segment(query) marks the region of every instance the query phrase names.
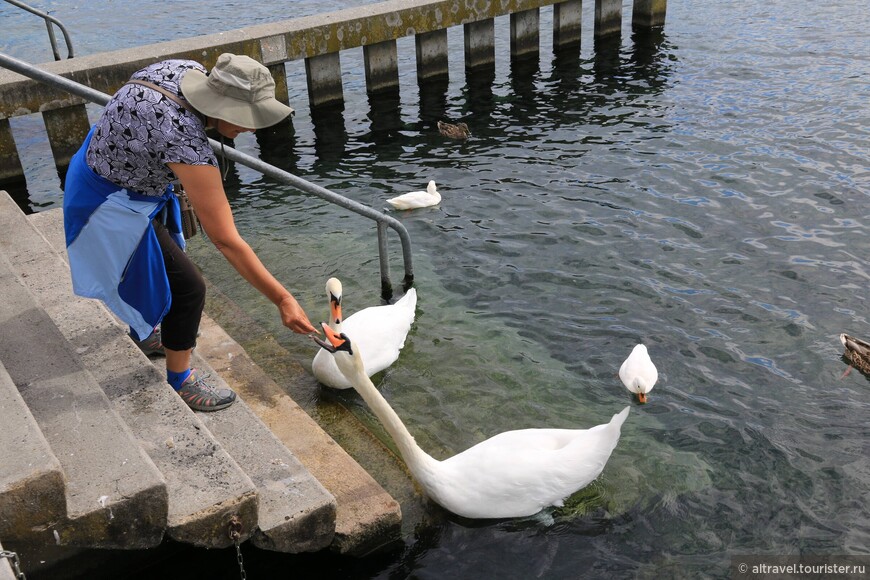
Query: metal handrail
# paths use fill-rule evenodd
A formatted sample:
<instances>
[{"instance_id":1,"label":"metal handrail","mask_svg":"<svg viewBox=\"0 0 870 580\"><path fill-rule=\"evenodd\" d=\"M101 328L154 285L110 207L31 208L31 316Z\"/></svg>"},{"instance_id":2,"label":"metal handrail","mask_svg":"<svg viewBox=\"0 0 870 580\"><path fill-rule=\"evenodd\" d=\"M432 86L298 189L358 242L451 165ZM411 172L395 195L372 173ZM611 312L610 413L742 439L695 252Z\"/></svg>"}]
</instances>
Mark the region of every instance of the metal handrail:
<instances>
[{"instance_id":1,"label":"metal handrail","mask_svg":"<svg viewBox=\"0 0 870 580\"><path fill-rule=\"evenodd\" d=\"M57 61L61 60L52 24L57 25L63 34L67 46L68 54L68 58L74 58L74 53L71 39L64 25L57 19L44 12L38 10L29 6L18 0L6 0L6 2L30 12L44 19L47 28L50 41L55 60Z\"/></svg>"},{"instance_id":2,"label":"metal handrail","mask_svg":"<svg viewBox=\"0 0 870 580\"><path fill-rule=\"evenodd\" d=\"M272 178L373 220L377 223L378 243L381 277L381 296L388 301L392 295L392 288L389 277L389 265L386 253L386 227L392 228L401 239L405 273L402 285L405 291L413 285L413 276L410 237L404 225L394 218L314 184L230 147L223 147L220 142L209 138L209 143L216 154L244 165ZM0 53L0 65L39 82L55 86L92 102L105 106L111 97L106 94L61 76L43 70L13 57Z\"/></svg>"}]
</instances>

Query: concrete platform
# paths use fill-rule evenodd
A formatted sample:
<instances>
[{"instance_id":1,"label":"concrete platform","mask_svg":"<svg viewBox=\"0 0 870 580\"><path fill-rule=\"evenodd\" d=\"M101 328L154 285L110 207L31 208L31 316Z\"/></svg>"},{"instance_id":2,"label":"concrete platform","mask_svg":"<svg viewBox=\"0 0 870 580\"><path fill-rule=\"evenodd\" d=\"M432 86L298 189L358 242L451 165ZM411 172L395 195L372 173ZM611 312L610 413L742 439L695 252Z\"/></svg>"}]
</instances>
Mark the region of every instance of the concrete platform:
<instances>
[{"instance_id":1,"label":"concrete platform","mask_svg":"<svg viewBox=\"0 0 870 580\"><path fill-rule=\"evenodd\" d=\"M0 244L25 250L10 252L28 286L39 298L42 305L69 342L74 345L85 366L97 380L117 411L135 435L139 444L154 462L166 479L169 495L169 508L165 534L174 540L207 548L219 548L233 545L227 532L232 517L238 518L242 528L242 540L248 539L257 525L258 501L256 487L248 476L197 417L172 390L165 381L165 375L157 369L129 338L126 330L100 302L73 296L65 252L61 255L24 215L1 205L12 203L0 197L0 219L8 224L4 231L15 232L13 240L0 231ZM47 233L63 248L62 215L59 211L43 220Z\"/></svg>"},{"instance_id":2,"label":"concrete platform","mask_svg":"<svg viewBox=\"0 0 870 580\"><path fill-rule=\"evenodd\" d=\"M232 543L228 533L228 522L235 516L241 527L240 540L251 538L258 547L287 552L315 551L331 545L335 527L335 500L242 401L219 413L193 413L166 384L163 359L149 361L133 343L111 315L97 301L71 298L72 288L43 288L35 279L70 279L65 261L57 272L45 266L46 256L39 272L31 272L26 278L39 288L46 302L67 304L54 313L71 340L80 340L85 333L92 335L84 359L118 408L122 416L132 424L144 447L167 476L170 492L170 515L167 535L175 540L204 547L226 547ZM40 213L29 225L36 235L36 225L50 238L52 247L63 246L61 211ZM202 453L203 446L190 442L206 438L205 448L214 449L214 453ZM204 360L198 366L221 381ZM35 238L25 245L34 248L40 244ZM25 236L26 225L19 229L19 239ZM148 400L143 400L143 391L151 391ZM130 384L142 387L131 393ZM104 330L95 334L95 324Z\"/></svg>"},{"instance_id":3,"label":"concrete platform","mask_svg":"<svg viewBox=\"0 0 870 580\"><path fill-rule=\"evenodd\" d=\"M6 256L15 274L32 294L96 382L164 478L168 497L166 536L182 542L208 547L229 546L228 519L233 515L243 518L242 536L261 548L288 552L313 551L328 546L341 553L361 555L397 536L402 525L399 504L249 358L242 348L208 317L204 317L195 365L214 372L241 396L231 408L215 413L193 413L166 384L161 359L148 360L126 335L126 329L98 302L72 296L64 246L61 210L53 210L25 217L5 193L0 193L0 256ZM235 500L213 500L229 491Z\"/></svg>"}]
</instances>

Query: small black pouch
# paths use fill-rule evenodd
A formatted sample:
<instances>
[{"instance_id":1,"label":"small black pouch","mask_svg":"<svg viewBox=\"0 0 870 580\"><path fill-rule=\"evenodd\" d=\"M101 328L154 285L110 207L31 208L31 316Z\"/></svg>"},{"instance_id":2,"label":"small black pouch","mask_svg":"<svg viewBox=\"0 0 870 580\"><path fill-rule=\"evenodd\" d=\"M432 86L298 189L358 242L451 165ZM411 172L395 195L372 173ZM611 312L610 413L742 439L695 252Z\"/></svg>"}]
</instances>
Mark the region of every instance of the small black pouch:
<instances>
[{"instance_id":1,"label":"small black pouch","mask_svg":"<svg viewBox=\"0 0 870 580\"><path fill-rule=\"evenodd\" d=\"M198 234L199 230L199 222L197 217L184 189L178 184L174 184L173 187L179 203L182 231L183 236L185 240L190 239Z\"/></svg>"}]
</instances>

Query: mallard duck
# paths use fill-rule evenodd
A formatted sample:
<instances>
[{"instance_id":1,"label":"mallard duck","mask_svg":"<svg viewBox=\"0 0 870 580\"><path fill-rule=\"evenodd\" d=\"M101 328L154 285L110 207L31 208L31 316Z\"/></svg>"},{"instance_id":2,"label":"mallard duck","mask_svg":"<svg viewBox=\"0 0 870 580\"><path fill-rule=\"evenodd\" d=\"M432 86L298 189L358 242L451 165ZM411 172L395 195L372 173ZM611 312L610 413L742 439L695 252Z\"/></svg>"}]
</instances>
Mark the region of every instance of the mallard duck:
<instances>
[{"instance_id":1,"label":"mallard duck","mask_svg":"<svg viewBox=\"0 0 870 580\"><path fill-rule=\"evenodd\" d=\"M433 180L428 182L427 190L423 191L413 191L387 200L388 203L397 209L404 210L433 206L439 204L441 200L441 196L437 189L435 182Z\"/></svg>"},{"instance_id":2,"label":"mallard duck","mask_svg":"<svg viewBox=\"0 0 870 580\"><path fill-rule=\"evenodd\" d=\"M631 392L636 394L640 403L647 403L647 395L652 389L658 378L658 372L648 353L646 346L638 343L633 349L629 356L620 367L619 376L626 388Z\"/></svg>"},{"instance_id":3,"label":"mallard duck","mask_svg":"<svg viewBox=\"0 0 870 580\"><path fill-rule=\"evenodd\" d=\"M371 376L391 366L398 358L415 317L417 296L415 288L410 288L400 300L393 304L368 307L353 314L346 319L342 319L342 284L337 278L330 278L326 285L326 291L330 306L330 327L337 333L344 331L352 333L358 337L355 343L360 350L366 374ZM353 387L339 370L330 354L320 349L313 359L312 372L319 382L329 387L337 389L347 389Z\"/></svg>"},{"instance_id":4,"label":"mallard duck","mask_svg":"<svg viewBox=\"0 0 870 580\"><path fill-rule=\"evenodd\" d=\"M399 417L367 376L359 350L346 333L337 334L324 322L322 326L327 341L313 334L312 339L333 356L337 365L381 422L396 444L412 475L431 499L449 511L467 518L508 518L531 516L550 506L561 506L565 498L588 485L600 475L618 442L622 425L630 412L628 406L613 416L609 422L586 429L527 429L502 432L458 454L443 460L437 460L421 449Z\"/></svg>"},{"instance_id":5,"label":"mallard duck","mask_svg":"<svg viewBox=\"0 0 870 580\"><path fill-rule=\"evenodd\" d=\"M840 336L840 340L844 347L844 352L843 356L856 368L866 374L870 374L870 344L862 340L843 333ZM844 372L844 376L850 371L851 367Z\"/></svg>"},{"instance_id":6,"label":"mallard duck","mask_svg":"<svg viewBox=\"0 0 870 580\"><path fill-rule=\"evenodd\" d=\"M470 131L466 123L462 122L456 124L452 124L441 121L437 121L437 126L440 134L451 139L464 140L470 136Z\"/></svg>"}]
</instances>

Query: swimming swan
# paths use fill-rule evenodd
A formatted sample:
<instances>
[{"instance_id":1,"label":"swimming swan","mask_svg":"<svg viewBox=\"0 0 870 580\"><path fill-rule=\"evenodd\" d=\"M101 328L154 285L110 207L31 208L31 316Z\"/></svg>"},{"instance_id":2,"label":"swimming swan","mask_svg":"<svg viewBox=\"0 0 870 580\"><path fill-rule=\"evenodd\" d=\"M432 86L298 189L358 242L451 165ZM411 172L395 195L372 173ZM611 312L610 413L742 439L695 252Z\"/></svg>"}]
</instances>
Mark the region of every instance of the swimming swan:
<instances>
[{"instance_id":1,"label":"swimming swan","mask_svg":"<svg viewBox=\"0 0 870 580\"><path fill-rule=\"evenodd\" d=\"M312 338L325 350L332 353L338 366L382 423L397 445L412 475L431 499L449 511L467 518L506 518L530 516L549 506L561 506L565 498L592 482L602 471L619 439L621 427L631 409L627 406L607 423L583 430L561 429L528 429L503 432L443 461L436 460L419 447L398 416L368 378L363 368L359 351L346 333L338 334L323 322L326 341L312 334Z\"/></svg>"},{"instance_id":2,"label":"swimming swan","mask_svg":"<svg viewBox=\"0 0 870 580\"><path fill-rule=\"evenodd\" d=\"M427 191L413 191L387 200L387 202L395 208L402 210L419 208L437 205L441 200L441 196L436 187L434 180L428 182Z\"/></svg>"},{"instance_id":3,"label":"swimming swan","mask_svg":"<svg viewBox=\"0 0 870 580\"><path fill-rule=\"evenodd\" d=\"M370 307L357 312L343 320L341 307L342 291L341 282L336 278L330 278L325 286L330 305L330 327L339 334L343 331L352 333L357 338L355 343L361 354L367 375L371 376L387 368L396 361L415 317L417 294L414 288L409 289L403 297L394 304ZM316 379L324 385L337 389L347 389L353 386L338 369L332 356L323 350L319 350L312 363L312 371Z\"/></svg>"},{"instance_id":4,"label":"swimming swan","mask_svg":"<svg viewBox=\"0 0 870 580\"><path fill-rule=\"evenodd\" d=\"M647 395L652 389L658 378L658 372L648 353L646 346L638 343L633 349L631 353L621 366L619 370L619 377L629 391L636 394L640 403L647 403Z\"/></svg>"}]
</instances>

